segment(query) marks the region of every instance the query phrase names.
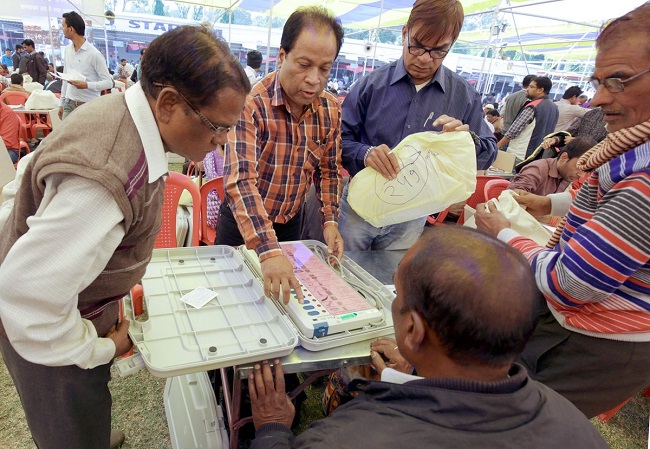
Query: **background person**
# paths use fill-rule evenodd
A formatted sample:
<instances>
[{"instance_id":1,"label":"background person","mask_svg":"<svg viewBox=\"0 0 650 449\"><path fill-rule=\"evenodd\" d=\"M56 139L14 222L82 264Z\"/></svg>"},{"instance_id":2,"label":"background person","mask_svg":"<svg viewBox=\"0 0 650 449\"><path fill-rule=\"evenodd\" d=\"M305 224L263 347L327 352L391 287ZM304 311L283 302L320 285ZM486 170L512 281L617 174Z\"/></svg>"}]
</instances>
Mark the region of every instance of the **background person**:
<instances>
[{"instance_id":1,"label":"background person","mask_svg":"<svg viewBox=\"0 0 650 449\"><path fill-rule=\"evenodd\" d=\"M114 84L103 56L85 37L85 23L83 19L78 13L73 11L62 14L62 28L64 36L71 41L70 45L66 46L63 52L64 66L63 74L73 70L84 76L86 80L73 80L64 82L61 88L61 105L59 109L59 116L62 120L81 105L99 97L102 90L111 89Z\"/></svg>"},{"instance_id":2,"label":"background person","mask_svg":"<svg viewBox=\"0 0 650 449\"><path fill-rule=\"evenodd\" d=\"M252 87L257 81L257 76L260 70L263 59L262 53L257 50L250 50L247 54L247 65L245 71L248 77L249 81Z\"/></svg>"},{"instance_id":3,"label":"background person","mask_svg":"<svg viewBox=\"0 0 650 449\"><path fill-rule=\"evenodd\" d=\"M590 138L580 137L574 139L564 147L556 157L542 159L534 161L524 167L512 180L508 188L544 196L550 194L565 192L573 182L585 174L577 168L578 159L588 150L596 145L596 141Z\"/></svg>"}]
</instances>

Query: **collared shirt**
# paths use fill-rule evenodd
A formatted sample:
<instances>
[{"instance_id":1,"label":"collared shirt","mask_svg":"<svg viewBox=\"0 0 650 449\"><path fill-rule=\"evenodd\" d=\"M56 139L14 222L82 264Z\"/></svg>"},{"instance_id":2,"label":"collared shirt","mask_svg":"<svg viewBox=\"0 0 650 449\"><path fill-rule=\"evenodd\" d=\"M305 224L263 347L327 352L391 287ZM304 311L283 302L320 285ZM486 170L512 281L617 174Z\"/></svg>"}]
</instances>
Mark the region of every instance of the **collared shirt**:
<instances>
[{"instance_id":1,"label":"collared shirt","mask_svg":"<svg viewBox=\"0 0 650 449\"><path fill-rule=\"evenodd\" d=\"M23 358L47 366L75 365L85 369L108 363L114 357L115 345L111 339L98 337L92 322L81 318L77 305L77 297L103 270L125 234L122 213L109 190L97 182L78 176L57 173L46 177L44 197L36 214L28 218L29 231L17 240L0 268L0 307L3 323L8 334L10 326L25 329L22 335L8 335L13 346ZM166 157L153 113L140 86L134 86L125 94L127 106L135 123L143 145L149 171L149 181L153 182L168 172ZM13 200L30 156L21 159L15 180L2 189L3 202L0 208L0 228L2 228L13 205ZM8 326L10 322L20 325Z\"/></svg>"},{"instance_id":2,"label":"collared shirt","mask_svg":"<svg viewBox=\"0 0 650 449\"><path fill-rule=\"evenodd\" d=\"M3 102L0 102L0 135L7 149L18 150L20 146L19 137L21 123L20 119L17 115L8 105Z\"/></svg>"},{"instance_id":3,"label":"collared shirt","mask_svg":"<svg viewBox=\"0 0 650 449\"><path fill-rule=\"evenodd\" d=\"M340 190L340 127L341 113L340 104L336 98L327 92L323 92L308 106L300 118L295 115L301 111L291 111L280 84L277 72L273 72L255 84L249 95L237 125L230 132L224 167L224 177L228 204L232 210L247 247L256 250L261 260L280 253L280 248L272 228L272 223L285 223L295 216L303 204L313 178L317 196L322 206L320 210L323 223L338 221L339 212Z\"/></svg>"},{"instance_id":4,"label":"collared shirt","mask_svg":"<svg viewBox=\"0 0 650 449\"><path fill-rule=\"evenodd\" d=\"M87 102L99 97L102 90L113 88L113 80L109 72L105 60L99 51L91 44L86 40L76 52L73 43L65 47L64 54L64 74L73 69L86 77L85 81L89 84L87 89L79 89L64 81L61 91L62 106L66 99L81 102Z\"/></svg>"},{"instance_id":5,"label":"collared shirt","mask_svg":"<svg viewBox=\"0 0 650 449\"><path fill-rule=\"evenodd\" d=\"M440 67L430 82L417 91L401 59L375 70L352 87L343 104L342 134L343 164L352 177L365 167L364 157L369 147L384 144L392 149L408 135L425 131L441 131L443 127L433 127L432 123L443 114L456 118L469 125L470 130L479 136L480 144L476 149L478 169L487 169L496 157L496 139L483 119L483 112L480 95L459 76L444 66Z\"/></svg>"},{"instance_id":6,"label":"collared shirt","mask_svg":"<svg viewBox=\"0 0 650 449\"><path fill-rule=\"evenodd\" d=\"M532 122L535 117L535 109L532 107L525 107L517 116L508 130L504 136L513 139L520 135L527 126Z\"/></svg>"},{"instance_id":7,"label":"collared shirt","mask_svg":"<svg viewBox=\"0 0 650 449\"><path fill-rule=\"evenodd\" d=\"M558 106L559 116L554 132L564 131L569 127L576 118L580 118L584 116L589 110L581 107L581 106L572 104L566 99L561 99L555 103Z\"/></svg>"},{"instance_id":8,"label":"collared shirt","mask_svg":"<svg viewBox=\"0 0 650 449\"><path fill-rule=\"evenodd\" d=\"M13 65L13 61L11 56L6 56L8 55L4 54L1 59L0 62L3 64L7 65L7 67L12 67Z\"/></svg>"},{"instance_id":9,"label":"collared shirt","mask_svg":"<svg viewBox=\"0 0 650 449\"><path fill-rule=\"evenodd\" d=\"M248 66L245 67L245 72L249 80L251 87L257 82L257 72L252 67Z\"/></svg>"},{"instance_id":10,"label":"collared shirt","mask_svg":"<svg viewBox=\"0 0 650 449\"><path fill-rule=\"evenodd\" d=\"M520 189L533 194L544 196L551 194L563 192L569 187L570 182L563 179L558 171L558 158L548 158L535 161L528 164L516 175L510 183L508 189Z\"/></svg>"}]
</instances>

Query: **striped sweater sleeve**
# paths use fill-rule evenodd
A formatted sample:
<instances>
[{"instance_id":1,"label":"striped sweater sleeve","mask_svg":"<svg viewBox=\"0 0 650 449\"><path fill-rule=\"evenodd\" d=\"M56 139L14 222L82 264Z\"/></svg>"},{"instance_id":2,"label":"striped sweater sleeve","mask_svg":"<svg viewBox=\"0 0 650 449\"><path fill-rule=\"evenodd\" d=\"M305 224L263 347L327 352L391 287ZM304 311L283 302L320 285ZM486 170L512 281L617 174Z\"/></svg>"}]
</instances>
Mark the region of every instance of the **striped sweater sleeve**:
<instances>
[{"instance_id":1,"label":"striped sweater sleeve","mask_svg":"<svg viewBox=\"0 0 650 449\"><path fill-rule=\"evenodd\" d=\"M600 199L598 188L598 178L593 175L577 196L569 211L561 245L565 243L561 251L557 248L550 250L538 246L530 240L522 237L513 238L508 243L521 251L527 258L534 269L539 288L560 313L570 315L586 304L604 301L615 293L623 300L627 300L650 312L649 303L641 301L639 297L650 295L650 284L630 278L648 263L650 252L650 239L647 234L650 227L650 169L644 169L629 176L617 183Z\"/></svg>"}]
</instances>

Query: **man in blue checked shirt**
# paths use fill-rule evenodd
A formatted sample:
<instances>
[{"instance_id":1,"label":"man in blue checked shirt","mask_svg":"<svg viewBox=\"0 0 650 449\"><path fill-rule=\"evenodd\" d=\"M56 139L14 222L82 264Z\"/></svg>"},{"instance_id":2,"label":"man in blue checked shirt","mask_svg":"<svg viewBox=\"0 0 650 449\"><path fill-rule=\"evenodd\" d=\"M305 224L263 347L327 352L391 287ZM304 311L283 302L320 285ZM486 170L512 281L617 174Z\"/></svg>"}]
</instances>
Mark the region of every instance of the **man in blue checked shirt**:
<instances>
[{"instance_id":1,"label":"man in blue checked shirt","mask_svg":"<svg viewBox=\"0 0 650 449\"><path fill-rule=\"evenodd\" d=\"M390 150L408 135L425 131L451 132L456 131L470 131L475 144L478 170L488 168L497 155L496 140L484 121L480 95L461 77L441 64L460 33L464 17L462 5L459 0L417 0L402 31L403 55L399 60L375 70L353 86L342 107L342 163L351 176L366 167L372 167L389 179L396 177L399 167L396 156L389 154ZM342 195L339 228L348 250L392 250L409 248L419 237L426 221L425 217L381 228L375 228L354 212L347 201L347 186Z\"/></svg>"}]
</instances>

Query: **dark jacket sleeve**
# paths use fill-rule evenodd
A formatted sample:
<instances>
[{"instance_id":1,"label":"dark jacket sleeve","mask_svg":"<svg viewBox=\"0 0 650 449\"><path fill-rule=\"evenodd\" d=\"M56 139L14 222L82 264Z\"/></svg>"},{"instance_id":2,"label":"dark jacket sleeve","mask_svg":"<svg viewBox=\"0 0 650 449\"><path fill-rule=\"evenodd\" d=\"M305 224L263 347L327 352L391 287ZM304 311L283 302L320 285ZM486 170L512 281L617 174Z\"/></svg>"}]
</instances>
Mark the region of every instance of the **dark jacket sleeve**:
<instances>
[{"instance_id":1,"label":"dark jacket sleeve","mask_svg":"<svg viewBox=\"0 0 650 449\"><path fill-rule=\"evenodd\" d=\"M27 71L27 64L31 56L30 55L26 55L26 56L21 57L19 61L19 73L22 74L26 73Z\"/></svg>"},{"instance_id":2,"label":"dark jacket sleeve","mask_svg":"<svg viewBox=\"0 0 650 449\"><path fill-rule=\"evenodd\" d=\"M251 443L250 449L274 449L291 448L294 438L293 434L289 428L282 424L276 423L269 423L271 424L266 424L257 429L255 438Z\"/></svg>"},{"instance_id":3,"label":"dark jacket sleeve","mask_svg":"<svg viewBox=\"0 0 650 449\"><path fill-rule=\"evenodd\" d=\"M36 68L38 75L38 82L43 85L45 85L48 68L47 63L46 63L44 58L39 56L35 57L35 63L37 67Z\"/></svg>"}]
</instances>

